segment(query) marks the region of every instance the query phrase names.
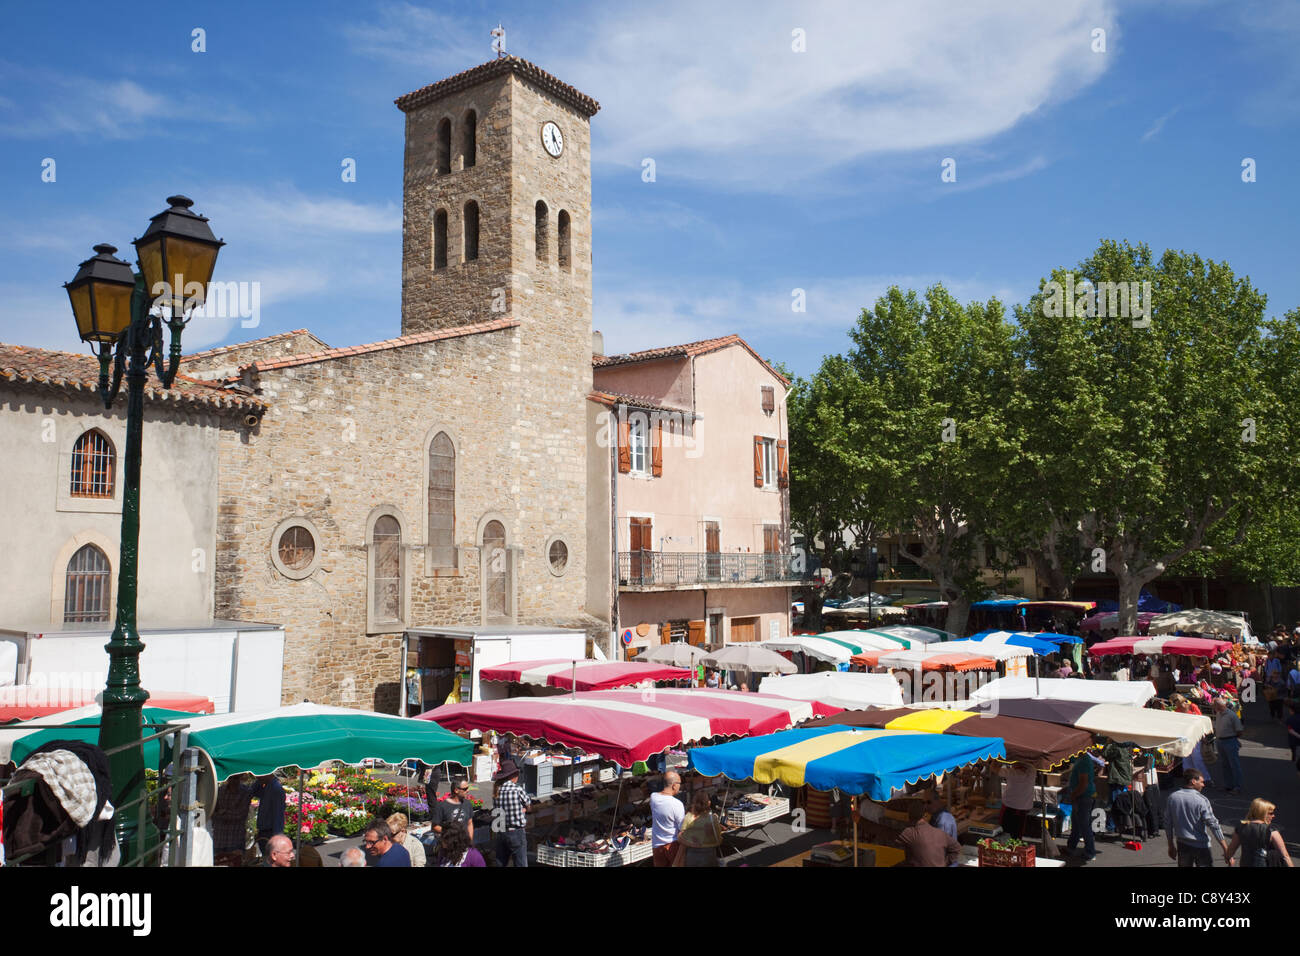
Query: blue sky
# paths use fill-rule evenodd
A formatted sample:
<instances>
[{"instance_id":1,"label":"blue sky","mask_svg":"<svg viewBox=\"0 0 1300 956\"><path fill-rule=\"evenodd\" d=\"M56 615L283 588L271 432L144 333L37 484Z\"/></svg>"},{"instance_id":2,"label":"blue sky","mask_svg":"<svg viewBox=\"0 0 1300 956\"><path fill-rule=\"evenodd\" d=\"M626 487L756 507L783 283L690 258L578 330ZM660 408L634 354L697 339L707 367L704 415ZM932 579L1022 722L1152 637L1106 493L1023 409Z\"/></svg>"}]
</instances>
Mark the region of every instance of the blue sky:
<instances>
[{"instance_id":1,"label":"blue sky","mask_svg":"<svg viewBox=\"0 0 1300 956\"><path fill-rule=\"evenodd\" d=\"M1076 264L1107 236L1224 259L1268 295L1270 315L1300 306L1295 234L1300 218L1297 155L1300 103L1300 4L1266 2L1071 0L971 4L918 0L802 4L394 3L232 3L192 9L168 5L32 4L8 7L0 63L0 341L79 350L62 285L99 240L126 247L173 191L189 194L225 241L219 278L261 282L261 325L253 331L212 320L187 332L189 349L306 326L335 346L386 338L399 329L402 118L393 98L490 58L488 30L502 21L509 49L601 101L593 123L594 323L614 352L739 332L763 354L807 375L826 353L847 348L846 330L887 286L945 283L961 297L1023 301L1052 268ZM357 182L342 182L340 162L356 159ZM955 159L957 182L940 182L941 162ZM206 30L206 53L191 51L193 28ZM1257 182L1241 182L1245 157L1256 161ZM806 290L807 312L790 310L795 288ZM641 180L646 157L655 159L656 182ZM55 159L55 182L40 178L45 158ZM803 30L805 51L792 50L794 30Z\"/></svg>"}]
</instances>

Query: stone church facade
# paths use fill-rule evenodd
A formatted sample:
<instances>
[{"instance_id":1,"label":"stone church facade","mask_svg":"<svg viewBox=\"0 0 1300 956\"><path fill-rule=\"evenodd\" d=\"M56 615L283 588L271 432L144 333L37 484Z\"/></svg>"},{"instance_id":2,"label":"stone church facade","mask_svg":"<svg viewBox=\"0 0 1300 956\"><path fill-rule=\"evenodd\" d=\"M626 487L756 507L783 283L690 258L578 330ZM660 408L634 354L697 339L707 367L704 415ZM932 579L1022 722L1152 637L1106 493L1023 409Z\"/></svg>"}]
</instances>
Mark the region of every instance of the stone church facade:
<instances>
[{"instance_id":1,"label":"stone church facade","mask_svg":"<svg viewBox=\"0 0 1300 956\"><path fill-rule=\"evenodd\" d=\"M285 624L284 698L391 711L397 709L401 633L414 625L542 624L582 628L603 643L610 627L608 581L588 581L588 398L592 385L589 119L599 108L595 101L524 60L505 56L397 99L406 117L401 335L361 346L334 349L302 330L187 357L186 374L244 386L267 404L257 425L221 432L217 527L216 616Z\"/></svg>"}]
</instances>

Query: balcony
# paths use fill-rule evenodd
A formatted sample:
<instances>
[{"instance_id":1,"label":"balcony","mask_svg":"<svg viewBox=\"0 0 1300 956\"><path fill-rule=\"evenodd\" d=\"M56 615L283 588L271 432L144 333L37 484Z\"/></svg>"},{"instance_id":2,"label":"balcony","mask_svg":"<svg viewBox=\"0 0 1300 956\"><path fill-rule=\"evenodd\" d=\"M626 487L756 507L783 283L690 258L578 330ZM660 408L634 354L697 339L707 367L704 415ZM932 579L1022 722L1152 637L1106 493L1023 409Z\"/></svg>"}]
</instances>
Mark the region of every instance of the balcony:
<instances>
[{"instance_id":1,"label":"balcony","mask_svg":"<svg viewBox=\"0 0 1300 956\"><path fill-rule=\"evenodd\" d=\"M618 553L619 587L630 590L664 590L715 586L727 588L799 584L807 576L794 569L796 555L790 552L752 553L717 553L634 551Z\"/></svg>"}]
</instances>

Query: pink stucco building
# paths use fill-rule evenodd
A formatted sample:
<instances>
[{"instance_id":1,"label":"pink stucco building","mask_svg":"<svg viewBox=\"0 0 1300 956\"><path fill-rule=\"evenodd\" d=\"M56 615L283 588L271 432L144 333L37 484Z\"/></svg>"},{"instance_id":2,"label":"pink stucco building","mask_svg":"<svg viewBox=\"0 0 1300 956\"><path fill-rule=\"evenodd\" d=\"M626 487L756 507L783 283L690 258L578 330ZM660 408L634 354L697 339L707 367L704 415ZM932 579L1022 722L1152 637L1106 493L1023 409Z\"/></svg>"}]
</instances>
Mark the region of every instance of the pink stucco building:
<instances>
[{"instance_id":1,"label":"pink stucco building","mask_svg":"<svg viewBox=\"0 0 1300 956\"><path fill-rule=\"evenodd\" d=\"M710 645L784 637L789 633L790 588L799 580L791 571L788 505L788 442L785 400L787 381L736 334L705 341L620 355L594 355L589 488L604 483L607 494L591 496L608 516L601 531L593 514L589 561L607 554L613 617L619 634L634 632L625 654L671 639Z\"/></svg>"}]
</instances>

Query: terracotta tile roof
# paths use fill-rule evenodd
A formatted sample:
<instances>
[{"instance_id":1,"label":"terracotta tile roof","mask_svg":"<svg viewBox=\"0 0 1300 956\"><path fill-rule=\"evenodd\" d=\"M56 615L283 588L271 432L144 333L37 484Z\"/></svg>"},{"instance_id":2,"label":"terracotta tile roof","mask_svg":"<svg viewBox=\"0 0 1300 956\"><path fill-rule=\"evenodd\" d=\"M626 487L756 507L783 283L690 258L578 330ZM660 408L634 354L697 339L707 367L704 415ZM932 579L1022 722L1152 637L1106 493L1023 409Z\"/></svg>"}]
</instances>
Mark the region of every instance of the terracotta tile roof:
<instances>
[{"instance_id":1,"label":"terracotta tile roof","mask_svg":"<svg viewBox=\"0 0 1300 956\"><path fill-rule=\"evenodd\" d=\"M621 405L644 409L677 413L694 418L699 418L692 410L667 405L652 397L609 392L594 389L587 395L588 399L611 408Z\"/></svg>"},{"instance_id":2,"label":"terracotta tile roof","mask_svg":"<svg viewBox=\"0 0 1300 956\"><path fill-rule=\"evenodd\" d=\"M741 346L785 384L789 385L789 380L778 372L736 333L725 336L679 345L663 347L616 355L593 355L593 366L597 368L652 361L668 358L693 357L711 352L734 345Z\"/></svg>"},{"instance_id":3,"label":"terracotta tile roof","mask_svg":"<svg viewBox=\"0 0 1300 956\"><path fill-rule=\"evenodd\" d=\"M89 392L96 397L100 370L98 360L88 353L84 354L41 349L0 343L0 382L31 384ZM269 406L265 401L231 389L219 383L204 382L181 374L177 374L171 389L164 389L151 371L145 393L148 400L197 403L219 409L231 409L260 412Z\"/></svg>"},{"instance_id":4,"label":"terracotta tile roof","mask_svg":"<svg viewBox=\"0 0 1300 956\"><path fill-rule=\"evenodd\" d=\"M185 360L198 359L217 355L226 351L265 344L303 334L311 334L308 329L303 328L280 333L256 339L243 341L183 355Z\"/></svg>"},{"instance_id":5,"label":"terracotta tile roof","mask_svg":"<svg viewBox=\"0 0 1300 956\"><path fill-rule=\"evenodd\" d=\"M552 94L589 118L600 109L598 102L530 62L515 56L505 56L487 62L400 97L393 102L405 113L449 94L456 93L492 78L508 73L515 73L546 92Z\"/></svg>"},{"instance_id":6,"label":"terracotta tile roof","mask_svg":"<svg viewBox=\"0 0 1300 956\"><path fill-rule=\"evenodd\" d=\"M462 326L403 336L356 346L335 348L276 359L271 361L257 361L241 367L240 372L253 368L259 372L298 366L418 344L513 328L520 324L518 320L503 318Z\"/></svg>"}]
</instances>

